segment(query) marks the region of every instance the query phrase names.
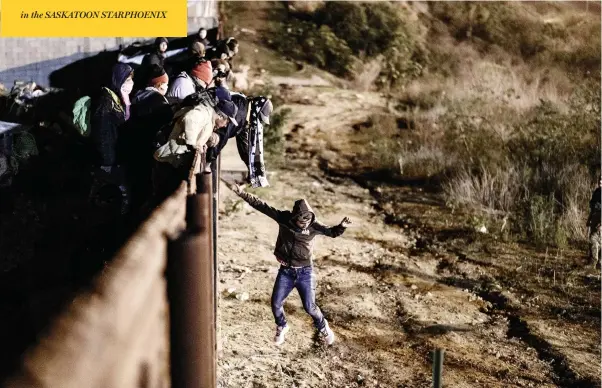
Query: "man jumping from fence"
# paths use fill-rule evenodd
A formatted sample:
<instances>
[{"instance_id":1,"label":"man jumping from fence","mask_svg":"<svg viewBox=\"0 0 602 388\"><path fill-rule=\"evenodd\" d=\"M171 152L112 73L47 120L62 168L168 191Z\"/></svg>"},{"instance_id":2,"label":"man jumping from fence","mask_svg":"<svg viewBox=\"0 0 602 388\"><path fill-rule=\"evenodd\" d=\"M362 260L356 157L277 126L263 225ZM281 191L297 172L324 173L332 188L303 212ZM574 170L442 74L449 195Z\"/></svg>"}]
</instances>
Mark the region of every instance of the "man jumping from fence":
<instances>
[{"instance_id":1,"label":"man jumping from fence","mask_svg":"<svg viewBox=\"0 0 602 388\"><path fill-rule=\"evenodd\" d=\"M313 248L315 235L323 235L334 238L342 235L351 223L350 219L345 217L338 226L329 227L317 221L313 211L305 199L300 199L295 202L292 212L280 210L270 206L259 198L244 191L240 185L225 182L229 188L254 208L279 223L279 232L274 251L276 258L281 265L274 286L271 299L271 306L277 328L274 341L277 346L282 344L289 329L285 316L283 306L285 300L294 288L298 290L305 310L312 318L320 337L330 346L334 341L335 337L315 300L316 278L313 269Z\"/></svg>"}]
</instances>

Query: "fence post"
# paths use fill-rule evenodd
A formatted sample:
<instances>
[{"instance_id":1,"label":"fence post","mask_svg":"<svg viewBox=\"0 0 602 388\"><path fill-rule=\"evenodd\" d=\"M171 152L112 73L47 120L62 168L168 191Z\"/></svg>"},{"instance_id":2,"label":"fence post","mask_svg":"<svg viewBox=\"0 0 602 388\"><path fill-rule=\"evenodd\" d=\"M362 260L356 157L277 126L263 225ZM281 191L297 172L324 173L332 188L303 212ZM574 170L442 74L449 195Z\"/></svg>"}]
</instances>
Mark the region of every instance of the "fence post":
<instances>
[{"instance_id":1,"label":"fence post","mask_svg":"<svg viewBox=\"0 0 602 388\"><path fill-rule=\"evenodd\" d=\"M443 364L444 350L440 349L435 349L434 353L433 362L433 388L442 388L442 374Z\"/></svg>"},{"instance_id":2,"label":"fence post","mask_svg":"<svg viewBox=\"0 0 602 388\"><path fill-rule=\"evenodd\" d=\"M206 387L215 388L217 383L216 374L216 352L215 321L213 273L213 255L211 179L211 174L198 174L196 183L199 194L192 194L187 197L186 210L187 229L180 238L170 244L168 252L167 282L170 316L170 348L172 388Z\"/></svg>"},{"instance_id":3,"label":"fence post","mask_svg":"<svg viewBox=\"0 0 602 388\"><path fill-rule=\"evenodd\" d=\"M218 300L218 269L217 250L218 228L218 217L219 195L220 169L221 168L220 163L221 157L219 154L218 156L211 166L212 172L212 180L213 214L213 245L214 249L213 254L214 270L215 268L214 279L215 315L217 318ZM216 333L217 331L217 319L216 319Z\"/></svg>"}]
</instances>

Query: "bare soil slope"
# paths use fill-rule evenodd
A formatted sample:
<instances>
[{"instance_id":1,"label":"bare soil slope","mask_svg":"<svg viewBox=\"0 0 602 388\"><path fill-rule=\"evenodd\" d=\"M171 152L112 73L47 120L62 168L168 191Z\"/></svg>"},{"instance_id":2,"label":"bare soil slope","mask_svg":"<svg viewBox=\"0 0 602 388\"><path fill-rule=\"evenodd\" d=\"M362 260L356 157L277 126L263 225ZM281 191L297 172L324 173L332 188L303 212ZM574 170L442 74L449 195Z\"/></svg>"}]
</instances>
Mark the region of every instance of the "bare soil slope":
<instances>
[{"instance_id":1,"label":"bare soil slope","mask_svg":"<svg viewBox=\"0 0 602 388\"><path fill-rule=\"evenodd\" d=\"M224 187L220 216L219 255L222 298L220 305L221 349L218 378L222 387L431 387L431 349L445 348L444 384L453 387L600 387L600 305L599 275L580 269L582 252L544 253L516 244L506 244L468 229L446 208L439 194L401 183L379 184L354 174L354 166L361 162L361 150L355 142L353 124L364 121L371 114L382 111L385 101L377 94L335 89L298 87L286 90L292 117L286 132L286 167L271 171L271 188L259 190L257 194L276 207L290 208L296 198L307 197L323 222L335 224L344 216L350 216L355 224L339 239L322 238L317 245L318 301L337 336L337 343L327 348L314 340L311 319L305 314L297 294L293 291L285 306L292 330L280 349L271 343L275 329L270 310L270 296L278 265L271 254L278 230L274 222L242 203ZM250 295L248 301L235 298L244 291Z\"/></svg>"}]
</instances>

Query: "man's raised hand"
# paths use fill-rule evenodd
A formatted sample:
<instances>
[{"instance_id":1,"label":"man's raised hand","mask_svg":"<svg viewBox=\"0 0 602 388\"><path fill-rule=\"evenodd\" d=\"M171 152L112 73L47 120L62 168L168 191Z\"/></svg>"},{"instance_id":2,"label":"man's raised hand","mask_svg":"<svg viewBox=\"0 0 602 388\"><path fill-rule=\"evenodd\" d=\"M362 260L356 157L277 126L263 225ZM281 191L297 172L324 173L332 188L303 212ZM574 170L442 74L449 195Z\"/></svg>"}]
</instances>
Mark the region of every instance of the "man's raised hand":
<instances>
[{"instance_id":1,"label":"man's raised hand","mask_svg":"<svg viewBox=\"0 0 602 388\"><path fill-rule=\"evenodd\" d=\"M346 228L353 223L351 221L348 217L344 217L340 224L341 226Z\"/></svg>"}]
</instances>

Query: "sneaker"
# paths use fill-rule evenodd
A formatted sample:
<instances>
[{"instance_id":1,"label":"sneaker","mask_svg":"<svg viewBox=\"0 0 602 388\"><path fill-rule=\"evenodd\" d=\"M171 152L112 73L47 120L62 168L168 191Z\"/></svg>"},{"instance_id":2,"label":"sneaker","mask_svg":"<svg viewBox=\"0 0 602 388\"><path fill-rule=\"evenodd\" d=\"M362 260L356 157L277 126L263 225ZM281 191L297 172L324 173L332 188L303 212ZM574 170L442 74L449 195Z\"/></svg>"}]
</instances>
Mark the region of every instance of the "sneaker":
<instances>
[{"instance_id":1,"label":"sneaker","mask_svg":"<svg viewBox=\"0 0 602 388\"><path fill-rule=\"evenodd\" d=\"M279 346L280 345L284 342L285 338L285 334L289 332L289 327L290 326L287 325L283 326L278 326L276 332L276 334L274 338L274 343Z\"/></svg>"},{"instance_id":2,"label":"sneaker","mask_svg":"<svg viewBox=\"0 0 602 388\"><path fill-rule=\"evenodd\" d=\"M324 342L328 345L332 345L335 341L335 337L334 333L330 328L327 321L325 319L325 324L324 328L320 331L320 335Z\"/></svg>"}]
</instances>

